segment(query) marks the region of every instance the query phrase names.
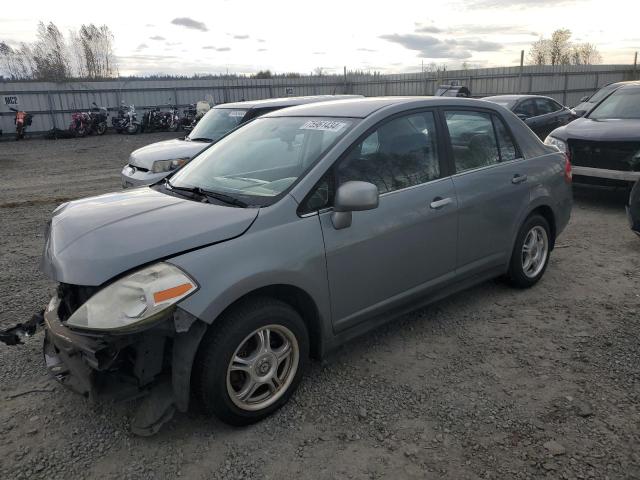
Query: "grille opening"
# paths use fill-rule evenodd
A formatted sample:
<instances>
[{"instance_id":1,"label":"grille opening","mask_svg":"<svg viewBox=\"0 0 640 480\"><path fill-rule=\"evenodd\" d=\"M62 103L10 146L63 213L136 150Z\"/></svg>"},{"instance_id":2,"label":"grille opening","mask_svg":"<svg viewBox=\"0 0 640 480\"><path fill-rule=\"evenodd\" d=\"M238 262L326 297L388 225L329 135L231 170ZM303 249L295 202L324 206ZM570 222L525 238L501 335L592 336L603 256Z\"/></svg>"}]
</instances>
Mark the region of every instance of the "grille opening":
<instances>
[{"instance_id":1,"label":"grille opening","mask_svg":"<svg viewBox=\"0 0 640 480\"><path fill-rule=\"evenodd\" d=\"M572 165L579 166L624 171L640 171L640 142L611 142L579 140L570 140L569 145Z\"/></svg>"}]
</instances>

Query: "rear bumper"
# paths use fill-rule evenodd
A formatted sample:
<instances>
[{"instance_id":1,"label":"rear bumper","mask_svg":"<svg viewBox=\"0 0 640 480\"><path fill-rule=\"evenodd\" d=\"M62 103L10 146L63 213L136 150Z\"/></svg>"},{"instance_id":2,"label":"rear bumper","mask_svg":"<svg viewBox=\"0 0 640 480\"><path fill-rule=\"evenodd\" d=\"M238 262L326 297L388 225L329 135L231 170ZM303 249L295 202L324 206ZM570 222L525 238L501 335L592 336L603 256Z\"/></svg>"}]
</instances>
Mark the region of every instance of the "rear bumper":
<instances>
[{"instance_id":1,"label":"rear bumper","mask_svg":"<svg viewBox=\"0 0 640 480\"><path fill-rule=\"evenodd\" d=\"M640 179L640 172L626 171L615 170L578 166L572 165L572 169L573 175L578 176L592 177L613 180L617 180L634 182Z\"/></svg>"}]
</instances>

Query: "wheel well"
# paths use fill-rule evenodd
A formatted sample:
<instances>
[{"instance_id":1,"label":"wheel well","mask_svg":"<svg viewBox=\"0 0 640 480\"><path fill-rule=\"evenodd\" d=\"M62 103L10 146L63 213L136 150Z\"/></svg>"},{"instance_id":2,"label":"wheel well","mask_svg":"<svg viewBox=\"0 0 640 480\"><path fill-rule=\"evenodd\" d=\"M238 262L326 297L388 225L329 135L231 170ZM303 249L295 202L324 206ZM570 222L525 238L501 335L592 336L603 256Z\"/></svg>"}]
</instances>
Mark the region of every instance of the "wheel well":
<instances>
[{"instance_id":1,"label":"wheel well","mask_svg":"<svg viewBox=\"0 0 640 480\"><path fill-rule=\"evenodd\" d=\"M249 298L260 296L265 296L277 299L289 305L296 310L306 324L309 336L311 357L315 359L320 359L322 355L322 331L319 312L315 303L309 294L300 288L291 285L281 284L277 284L259 288L242 296L226 308L225 311L237 304L244 301Z\"/></svg>"},{"instance_id":2,"label":"wheel well","mask_svg":"<svg viewBox=\"0 0 640 480\"><path fill-rule=\"evenodd\" d=\"M551 251L555 246L556 232L556 225L555 218L554 214L552 210L549 206L544 205L538 207L531 212L530 215L539 214L543 216L547 221L549 225L551 238L550 239L550 247Z\"/></svg>"}]
</instances>

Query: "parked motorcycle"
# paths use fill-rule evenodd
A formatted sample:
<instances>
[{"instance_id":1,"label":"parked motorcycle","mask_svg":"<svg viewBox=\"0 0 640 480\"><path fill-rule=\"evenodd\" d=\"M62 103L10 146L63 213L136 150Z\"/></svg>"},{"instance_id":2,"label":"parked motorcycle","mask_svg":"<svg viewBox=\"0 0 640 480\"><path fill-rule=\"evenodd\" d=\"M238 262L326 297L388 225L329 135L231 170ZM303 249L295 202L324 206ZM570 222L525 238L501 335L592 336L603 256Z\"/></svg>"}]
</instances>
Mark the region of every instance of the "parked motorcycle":
<instances>
[{"instance_id":1,"label":"parked motorcycle","mask_svg":"<svg viewBox=\"0 0 640 480\"><path fill-rule=\"evenodd\" d=\"M94 102L92 102L93 107L89 113L91 120L91 131L94 132L98 135L102 135L106 132L107 128L108 110L104 107L100 107Z\"/></svg>"},{"instance_id":2,"label":"parked motorcycle","mask_svg":"<svg viewBox=\"0 0 640 480\"><path fill-rule=\"evenodd\" d=\"M156 106L151 107L144 113L141 126L141 131L145 131L149 132L154 131L177 131L180 125L180 121L177 107L172 105L171 104L169 112L160 110L160 107Z\"/></svg>"},{"instance_id":3,"label":"parked motorcycle","mask_svg":"<svg viewBox=\"0 0 640 480\"><path fill-rule=\"evenodd\" d=\"M190 105L189 111L191 112L191 107L193 107L193 116L191 121L189 125L184 130L190 131L194 128L202 117L210 110L211 106L208 101L198 101L196 106ZM185 109L185 114L187 112Z\"/></svg>"},{"instance_id":4,"label":"parked motorcycle","mask_svg":"<svg viewBox=\"0 0 640 480\"><path fill-rule=\"evenodd\" d=\"M20 111L15 108L9 107L12 112L13 110L16 114L14 120L16 128L16 141L24 138L27 127L32 125L33 115L28 113L24 111Z\"/></svg>"},{"instance_id":5,"label":"parked motorcycle","mask_svg":"<svg viewBox=\"0 0 640 480\"><path fill-rule=\"evenodd\" d=\"M197 112L195 104L189 104L183 111L183 115L181 119L181 125L184 130L191 131L196 123L194 123L196 116Z\"/></svg>"},{"instance_id":6,"label":"parked motorcycle","mask_svg":"<svg viewBox=\"0 0 640 480\"><path fill-rule=\"evenodd\" d=\"M108 113L106 108L100 107L94 102L92 102L93 106L90 112L76 112L72 113L72 120L69 126L69 130L72 135L78 137L83 137L94 132L98 135L103 135L107 129L107 123Z\"/></svg>"},{"instance_id":7,"label":"parked motorcycle","mask_svg":"<svg viewBox=\"0 0 640 480\"><path fill-rule=\"evenodd\" d=\"M112 125L117 132L120 133L125 132L129 134L136 134L140 128L140 123L138 122L134 104L126 106L123 102L118 111L118 116L112 118Z\"/></svg>"}]
</instances>

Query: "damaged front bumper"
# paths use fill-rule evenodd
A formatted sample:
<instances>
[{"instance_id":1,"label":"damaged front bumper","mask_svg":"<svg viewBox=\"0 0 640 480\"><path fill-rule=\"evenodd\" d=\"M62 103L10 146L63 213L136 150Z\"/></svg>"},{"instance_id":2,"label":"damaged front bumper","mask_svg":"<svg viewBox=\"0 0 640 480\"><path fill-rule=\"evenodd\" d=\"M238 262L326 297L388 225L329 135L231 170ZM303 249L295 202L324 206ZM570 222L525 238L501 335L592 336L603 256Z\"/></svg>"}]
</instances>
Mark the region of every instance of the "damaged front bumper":
<instances>
[{"instance_id":1,"label":"damaged front bumper","mask_svg":"<svg viewBox=\"0 0 640 480\"><path fill-rule=\"evenodd\" d=\"M145 397L135 415L131 430L138 435L153 435L172 415L175 410L186 411L189 404L191 369L196 352L207 325L179 308L172 308L166 316L151 327L140 332L119 335L88 333L73 330L64 325L58 316L59 298L53 298L44 314L45 339L44 344L44 360L51 375L63 385L93 401L109 400L118 401Z\"/></svg>"}]
</instances>

